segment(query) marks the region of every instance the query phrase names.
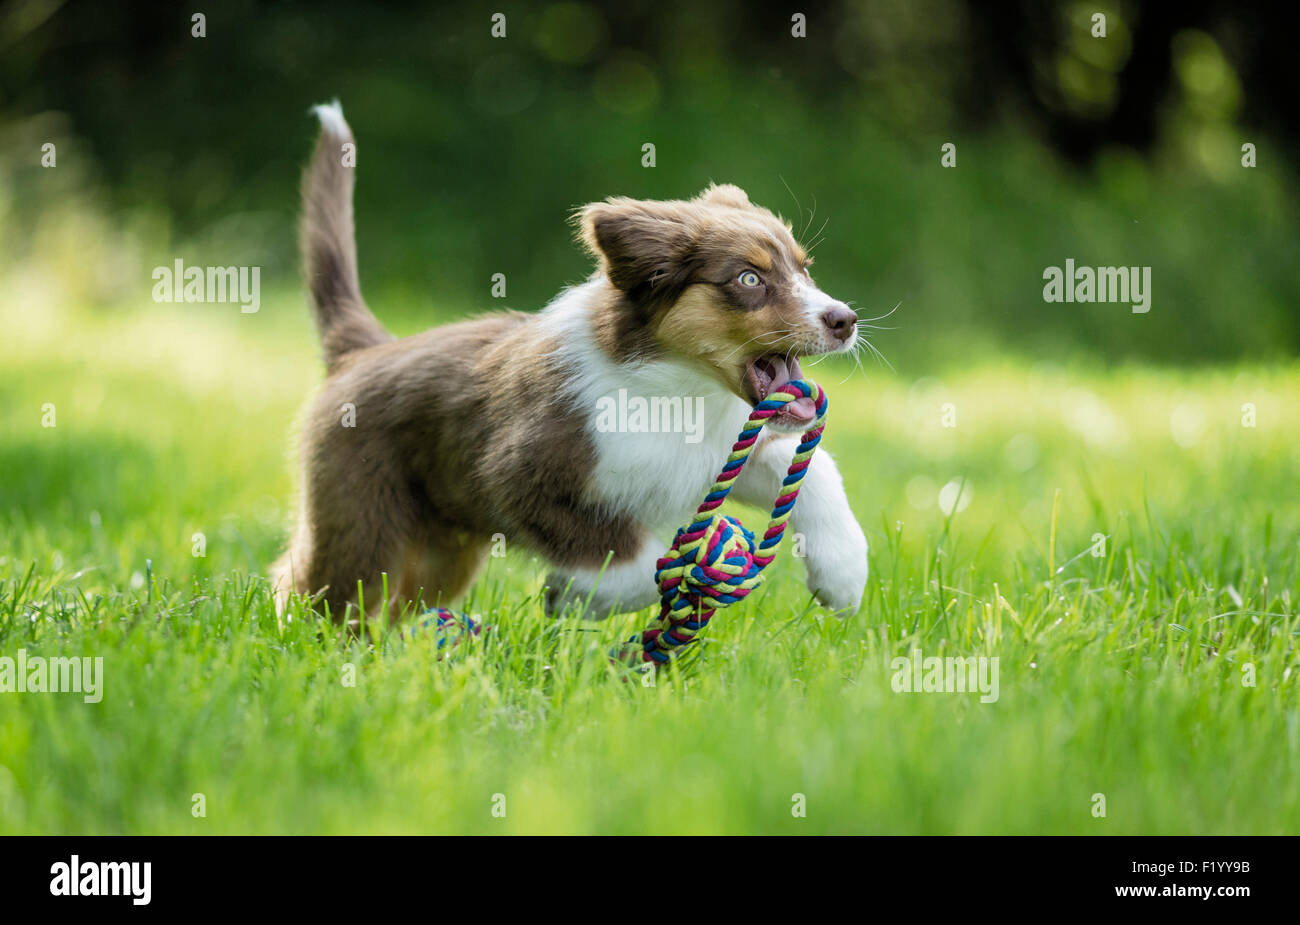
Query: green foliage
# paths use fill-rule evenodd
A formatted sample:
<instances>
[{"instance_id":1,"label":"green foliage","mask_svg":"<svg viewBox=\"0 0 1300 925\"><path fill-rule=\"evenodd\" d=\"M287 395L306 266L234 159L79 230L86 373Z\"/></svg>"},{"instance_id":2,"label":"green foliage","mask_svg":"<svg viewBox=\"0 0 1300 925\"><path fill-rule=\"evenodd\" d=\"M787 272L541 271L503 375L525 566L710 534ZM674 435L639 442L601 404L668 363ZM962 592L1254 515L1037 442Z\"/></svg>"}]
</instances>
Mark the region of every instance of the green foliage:
<instances>
[{"instance_id":1,"label":"green foliage","mask_svg":"<svg viewBox=\"0 0 1300 925\"><path fill-rule=\"evenodd\" d=\"M0 86L16 87L0 113L0 268L46 266L38 298L68 286L71 298L105 306L148 301L151 269L180 257L192 265L258 265L266 285L295 281L298 177L314 135L307 107L338 95L357 135L357 215L363 284L385 319L408 331L468 309L502 307L489 293L492 274L506 274L508 307L533 310L591 270L565 223L573 207L612 195L690 197L712 180L739 183L758 202L784 214L816 249L818 281L870 317L899 305L885 348L916 370L989 349L1034 357L1071 352L1168 362L1280 359L1300 349L1297 188L1278 132L1240 126L1243 89L1213 36L1187 29L1172 39L1171 85L1149 150L1105 143L1086 167L1068 166L1015 99L987 99L996 83L978 13L957 2L812 5L807 39L790 37L789 14L723 1L677 8L637 2L607 9L575 2L509 9L509 36L493 40L487 11L464 4L401 7L235 3L208 14L208 36L191 38L188 11L166 5L131 16L107 6L61 10L38 22L0 66ZM1019 88L1069 110L1086 90L1086 110L1097 118L1119 104L1115 75L1131 51L1131 13L1108 7L1111 40L1092 38L1087 8L1043 4L1038 31L1026 37L1063 86ZM1123 304L1044 304L1042 273L1070 258L1086 266L1151 266L1154 290L1150 314L1134 317ZM36 166L45 142L58 143L59 167ZM1258 147L1258 167L1240 166L1245 141ZM940 167L940 148L955 143L957 167ZM656 167L641 166L646 143L656 145Z\"/></svg>"}]
</instances>

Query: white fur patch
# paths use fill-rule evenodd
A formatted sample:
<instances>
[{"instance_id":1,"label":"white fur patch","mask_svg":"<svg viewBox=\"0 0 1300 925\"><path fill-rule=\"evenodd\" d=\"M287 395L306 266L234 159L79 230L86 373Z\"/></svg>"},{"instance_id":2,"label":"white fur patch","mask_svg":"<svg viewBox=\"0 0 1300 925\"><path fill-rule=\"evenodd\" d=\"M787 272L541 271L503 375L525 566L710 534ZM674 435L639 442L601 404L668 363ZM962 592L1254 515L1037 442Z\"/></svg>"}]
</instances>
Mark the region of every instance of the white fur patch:
<instances>
[{"instance_id":1,"label":"white fur patch","mask_svg":"<svg viewBox=\"0 0 1300 925\"><path fill-rule=\"evenodd\" d=\"M804 317L820 331L823 326L822 316L830 309L844 304L821 290L814 283L796 277L793 282L793 294L800 302ZM827 352L847 351L857 339L857 331L855 327L848 340L843 343L830 339L828 335L823 335L827 342L825 348Z\"/></svg>"},{"instance_id":2,"label":"white fur patch","mask_svg":"<svg viewBox=\"0 0 1300 925\"><path fill-rule=\"evenodd\" d=\"M578 568L571 573L565 594L556 602L559 608L579 603L587 604L585 618L599 620L615 613L641 609L655 603L660 597L654 577L658 558L664 555L666 543L657 537L648 537L632 558L620 563L611 563L605 568Z\"/></svg>"},{"instance_id":3,"label":"white fur patch","mask_svg":"<svg viewBox=\"0 0 1300 925\"><path fill-rule=\"evenodd\" d=\"M566 386L585 420L598 457L589 492L611 510L631 515L663 538L685 522L713 482L750 410L746 403L695 368L673 359L621 365L610 358L593 338L592 306L605 283L600 278L565 291L543 313L539 320L546 331L561 337L561 352L573 374ZM599 419L601 399L616 399L621 389L634 398L682 399L701 411L693 443L685 433L602 431Z\"/></svg>"},{"instance_id":4,"label":"white fur patch","mask_svg":"<svg viewBox=\"0 0 1300 925\"><path fill-rule=\"evenodd\" d=\"M350 138L352 134L348 125L344 118L340 102L336 99L328 103L313 106L311 111L319 120L324 131L339 138Z\"/></svg>"}]
</instances>

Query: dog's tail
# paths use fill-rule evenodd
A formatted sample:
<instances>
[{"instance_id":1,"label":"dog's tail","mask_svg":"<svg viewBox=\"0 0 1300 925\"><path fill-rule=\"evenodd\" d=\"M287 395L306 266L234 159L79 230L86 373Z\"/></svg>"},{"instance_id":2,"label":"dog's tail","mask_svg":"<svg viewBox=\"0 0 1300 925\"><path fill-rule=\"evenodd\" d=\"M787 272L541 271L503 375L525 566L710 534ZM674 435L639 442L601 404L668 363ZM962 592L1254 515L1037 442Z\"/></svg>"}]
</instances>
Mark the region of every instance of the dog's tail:
<instances>
[{"instance_id":1,"label":"dog's tail","mask_svg":"<svg viewBox=\"0 0 1300 925\"><path fill-rule=\"evenodd\" d=\"M338 101L312 107L322 127L315 149L302 181L302 212L299 235L302 265L321 339L326 367L332 372L345 354L393 339L367 307L361 295L357 264L353 211L355 149L352 133L345 121Z\"/></svg>"}]
</instances>

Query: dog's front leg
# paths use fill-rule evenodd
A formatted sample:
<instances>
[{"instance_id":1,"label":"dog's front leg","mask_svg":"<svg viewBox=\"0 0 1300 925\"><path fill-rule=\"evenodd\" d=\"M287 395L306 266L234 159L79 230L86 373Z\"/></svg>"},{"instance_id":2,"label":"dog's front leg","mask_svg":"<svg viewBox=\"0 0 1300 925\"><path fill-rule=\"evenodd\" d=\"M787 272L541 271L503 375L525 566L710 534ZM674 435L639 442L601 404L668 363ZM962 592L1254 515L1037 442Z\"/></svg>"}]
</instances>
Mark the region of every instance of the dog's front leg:
<instances>
[{"instance_id":1,"label":"dog's front leg","mask_svg":"<svg viewBox=\"0 0 1300 925\"><path fill-rule=\"evenodd\" d=\"M657 559L665 554L666 545L647 532L634 555L611 560L608 565L554 570L548 576L547 613L555 617L567 607L586 604L585 619L602 620L614 613L623 613L641 609L657 602L659 595L654 578Z\"/></svg>"},{"instance_id":2,"label":"dog's front leg","mask_svg":"<svg viewBox=\"0 0 1300 925\"><path fill-rule=\"evenodd\" d=\"M848 503L842 479L832 457L824 450L818 449L811 460L782 544L804 558L809 588L824 607L845 615L856 612L860 605L868 574L866 538ZM797 437L764 433L758 442L733 490L733 497L769 512L799 441ZM765 524L756 526L756 537L760 536Z\"/></svg>"}]
</instances>

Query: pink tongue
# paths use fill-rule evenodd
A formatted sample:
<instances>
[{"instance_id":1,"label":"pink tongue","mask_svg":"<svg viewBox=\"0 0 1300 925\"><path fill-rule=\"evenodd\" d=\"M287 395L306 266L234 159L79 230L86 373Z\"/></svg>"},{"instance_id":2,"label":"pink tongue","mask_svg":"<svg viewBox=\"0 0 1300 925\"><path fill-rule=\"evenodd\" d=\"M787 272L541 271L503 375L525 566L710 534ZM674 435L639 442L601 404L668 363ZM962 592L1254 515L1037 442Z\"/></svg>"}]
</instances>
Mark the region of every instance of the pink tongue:
<instances>
[{"instance_id":1,"label":"pink tongue","mask_svg":"<svg viewBox=\"0 0 1300 925\"><path fill-rule=\"evenodd\" d=\"M811 397L801 397L787 403L779 413L784 416L800 421L805 422L813 420L816 413L815 403ZM802 372L797 360L792 360L789 367L783 359L775 359L773 363L774 373L770 389L774 390L790 382L793 378L802 376Z\"/></svg>"},{"instance_id":2,"label":"pink tongue","mask_svg":"<svg viewBox=\"0 0 1300 925\"><path fill-rule=\"evenodd\" d=\"M801 397L786 404L780 413L804 422L810 421L814 419L816 412L814 401L809 397Z\"/></svg>"}]
</instances>

